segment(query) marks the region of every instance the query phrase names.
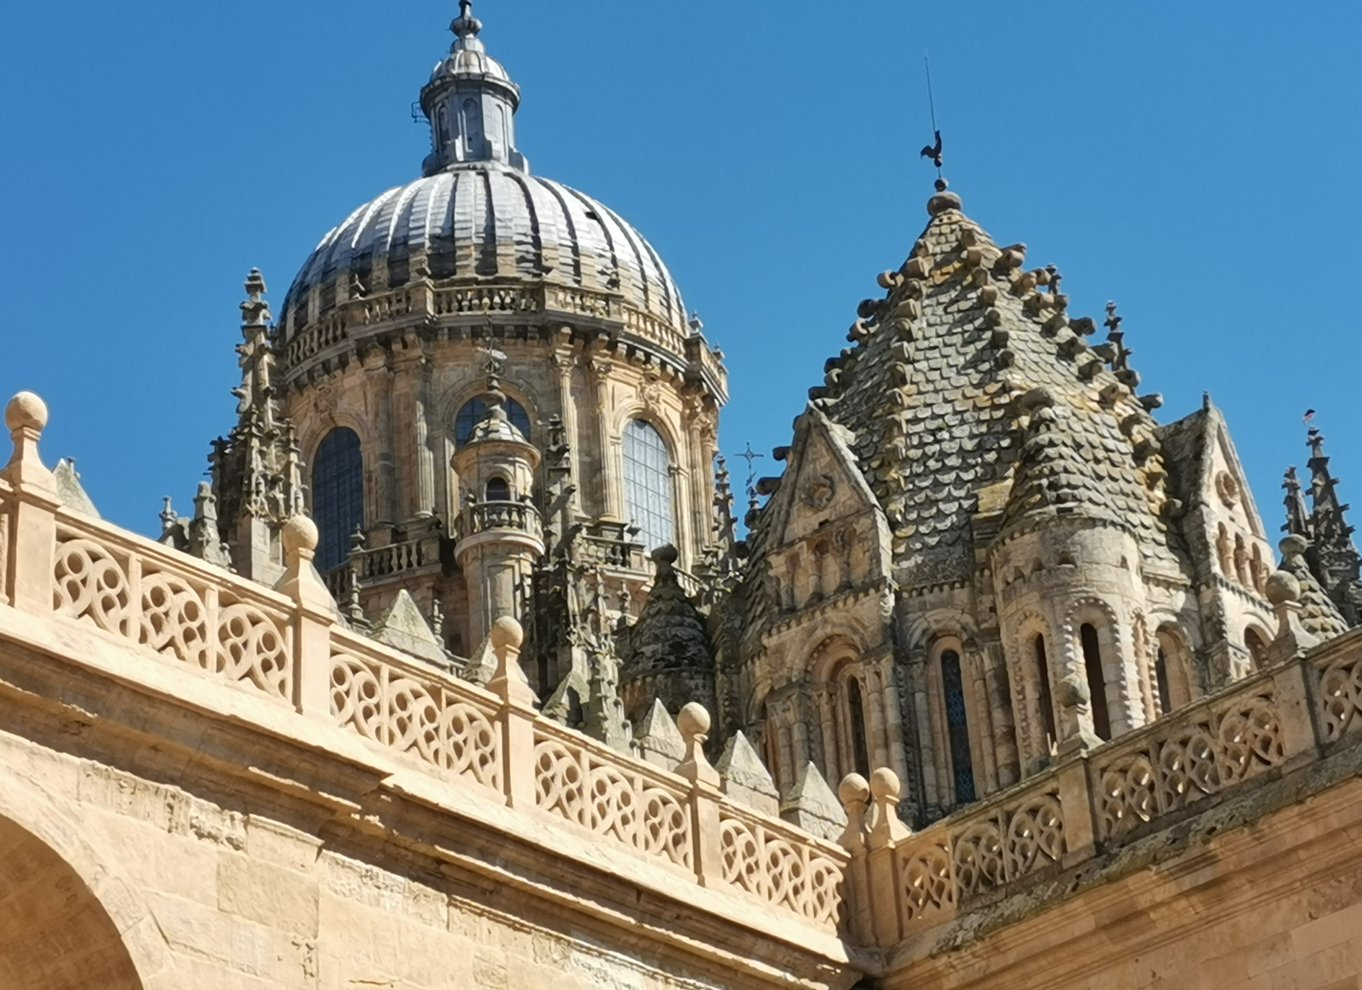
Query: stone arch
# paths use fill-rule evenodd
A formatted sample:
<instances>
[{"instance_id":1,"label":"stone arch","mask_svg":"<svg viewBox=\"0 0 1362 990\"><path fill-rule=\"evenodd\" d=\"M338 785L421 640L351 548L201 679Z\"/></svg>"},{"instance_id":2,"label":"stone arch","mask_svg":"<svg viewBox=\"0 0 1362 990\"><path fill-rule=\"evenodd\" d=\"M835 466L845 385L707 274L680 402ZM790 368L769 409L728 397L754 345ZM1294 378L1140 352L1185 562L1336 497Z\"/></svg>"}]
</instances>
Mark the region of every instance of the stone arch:
<instances>
[{"instance_id":1,"label":"stone arch","mask_svg":"<svg viewBox=\"0 0 1362 990\"><path fill-rule=\"evenodd\" d=\"M1009 651L1012 658L1014 717L1025 751L1023 755L1029 763L1040 765L1049 759L1050 743L1058 744L1057 716L1054 705L1054 686L1063 674L1061 667L1062 651L1050 623L1039 612L1027 611L1010 624L1014 630Z\"/></svg>"},{"instance_id":2,"label":"stone arch","mask_svg":"<svg viewBox=\"0 0 1362 990\"><path fill-rule=\"evenodd\" d=\"M1088 594L1075 599L1068 609L1061 634L1069 670L1084 678L1089 686L1094 732L1101 737L1112 738L1133 727L1132 720L1133 693L1122 640L1123 628L1118 612L1109 603L1094 595ZM1086 635L1085 627L1090 627L1095 635L1095 642Z\"/></svg>"},{"instance_id":3,"label":"stone arch","mask_svg":"<svg viewBox=\"0 0 1362 990\"><path fill-rule=\"evenodd\" d=\"M1156 666L1156 689L1160 698L1160 713L1165 715L1192 702L1199 694L1194 666L1194 654L1190 638L1182 625L1170 620L1159 623L1154 634L1157 647L1156 665L1161 665L1161 670Z\"/></svg>"},{"instance_id":4,"label":"stone arch","mask_svg":"<svg viewBox=\"0 0 1362 990\"><path fill-rule=\"evenodd\" d=\"M974 800L984 794L987 764L986 739L990 722L986 699L980 696L979 679L972 668L979 661L975 651L969 648L971 639L948 627L939 631L926 642L926 694L927 724L920 727L922 760L928 804L944 809L956 807Z\"/></svg>"},{"instance_id":5,"label":"stone arch","mask_svg":"<svg viewBox=\"0 0 1362 990\"><path fill-rule=\"evenodd\" d=\"M168 990L176 984L169 952L153 916L133 886L115 873L83 836L82 831L34 781L11 772L0 792L0 985L25 987L29 990L72 990L97 985L103 990Z\"/></svg>"},{"instance_id":6,"label":"stone arch","mask_svg":"<svg viewBox=\"0 0 1362 990\"><path fill-rule=\"evenodd\" d=\"M460 410L470 401L488 393L487 377L483 372L464 379L444 389L437 402L433 403L439 417L438 424L431 423L431 435L442 437L449 448L444 461L446 466L454 447L455 421ZM497 377L501 390L508 399L513 399L525 409L535 436L530 439L538 445L541 424L544 418L543 412L535 398L537 390L533 384L523 377L505 368Z\"/></svg>"}]
</instances>

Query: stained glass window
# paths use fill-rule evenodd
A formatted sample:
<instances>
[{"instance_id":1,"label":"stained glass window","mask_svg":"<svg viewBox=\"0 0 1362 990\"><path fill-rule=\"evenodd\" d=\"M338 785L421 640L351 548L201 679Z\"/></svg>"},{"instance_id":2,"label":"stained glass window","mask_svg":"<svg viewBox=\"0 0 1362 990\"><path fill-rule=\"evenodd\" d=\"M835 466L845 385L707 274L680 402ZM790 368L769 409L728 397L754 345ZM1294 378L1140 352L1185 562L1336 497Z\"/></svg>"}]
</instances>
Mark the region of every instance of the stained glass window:
<instances>
[{"instance_id":1,"label":"stained glass window","mask_svg":"<svg viewBox=\"0 0 1362 990\"><path fill-rule=\"evenodd\" d=\"M486 416L488 407L485 398L480 396L469 400L458 412L455 425L455 437L457 444L462 445L468 440L474 429ZM521 433L528 440L532 438L529 417L524 407L514 399L508 397L504 403L508 419Z\"/></svg>"},{"instance_id":2,"label":"stained glass window","mask_svg":"<svg viewBox=\"0 0 1362 990\"><path fill-rule=\"evenodd\" d=\"M667 449L661 436L654 427L642 420L632 420L625 428L623 438L624 486L627 512L633 524L639 527L639 539L648 551L674 542L674 529L670 461Z\"/></svg>"},{"instance_id":3,"label":"stained glass window","mask_svg":"<svg viewBox=\"0 0 1362 990\"><path fill-rule=\"evenodd\" d=\"M356 433L348 428L336 428L327 434L318 448L312 468L312 493L313 517L319 532L319 544L316 556L316 566L322 571L330 570L344 561L348 555L352 533L364 522L363 491L363 466L360 441Z\"/></svg>"},{"instance_id":4,"label":"stained glass window","mask_svg":"<svg viewBox=\"0 0 1362 990\"><path fill-rule=\"evenodd\" d=\"M952 649L941 654L941 670L956 803L960 804L975 800L976 796L968 727L968 719L963 687L960 655Z\"/></svg>"}]
</instances>

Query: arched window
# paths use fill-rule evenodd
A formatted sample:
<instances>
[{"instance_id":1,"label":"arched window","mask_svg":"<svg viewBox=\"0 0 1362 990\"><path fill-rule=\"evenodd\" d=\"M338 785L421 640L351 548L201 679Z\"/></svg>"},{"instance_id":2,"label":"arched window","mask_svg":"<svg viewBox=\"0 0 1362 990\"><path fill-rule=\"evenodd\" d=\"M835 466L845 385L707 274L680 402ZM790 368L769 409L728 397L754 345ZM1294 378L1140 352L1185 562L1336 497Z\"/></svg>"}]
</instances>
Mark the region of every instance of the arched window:
<instances>
[{"instance_id":1,"label":"arched window","mask_svg":"<svg viewBox=\"0 0 1362 990\"><path fill-rule=\"evenodd\" d=\"M626 507L632 523L640 528L639 538L647 551L674 542L671 470L669 455L661 434L647 422L636 419L628 422L623 435L623 464Z\"/></svg>"},{"instance_id":2,"label":"arched window","mask_svg":"<svg viewBox=\"0 0 1362 990\"><path fill-rule=\"evenodd\" d=\"M326 435L317 449L312 468L312 493L313 517L319 532L319 543L316 555L316 565L320 571L330 570L344 561L348 555L352 534L364 523L363 490L363 465L359 436L348 428L335 428Z\"/></svg>"},{"instance_id":3,"label":"arched window","mask_svg":"<svg viewBox=\"0 0 1362 990\"><path fill-rule=\"evenodd\" d=\"M1245 646L1251 657L1255 669L1261 669L1266 665L1268 649L1267 641L1254 629L1250 628L1245 633Z\"/></svg>"},{"instance_id":4,"label":"arched window","mask_svg":"<svg viewBox=\"0 0 1362 990\"><path fill-rule=\"evenodd\" d=\"M868 747L865 720L865 712L860 682L856 676L846 678L847 706L852 763L856 771L863 776L868 776L870 772Z\"/></svg>"},{"instance_id":5,"label":"arched window","mask_svg":"<svg viewBox=\"0 0 1362 990\"><path fill-rule=\"evenodd\" d=\"M1042 720L1050 744L1058 742L1045 640L1043 634L1037 634L1033 641L1038 689L1038 699L1041 709Z\"/></svg>"},{"instance_id":6,"label":"arched window","mask_svg":"<svg viewBox=\"0 0 1362 990\"><path fill-rule=\"evenodd\" d=\"M478 396L465 403L456 416L455 429L455 438L458 445L466 443L476 426L486 418L488 406L484 397ZM517 428L527 441L531 439L531 427L529 417L524 407L514 399L509 397L504 400L505 410L510 423Z\"/></svg>"},{"instance_id":7,"label":"arched window","mask_svg":"<svg viewBox=\"0 0 1362 990\"><path fill-rule=\"evenodd\" d=\"M509 484L504 478L494 477L487 481L485 489L485 497L487 501L511 501L511 493Z\"/></svg>"},{"instance_id":8,"label":"arched window","mask_svg":"<svg viewBox=\"0 0 1362 990\"><path fill-rule=\"evenodd\" d=\"M1087 681L1091 698L1092 715L1095 734L1103 740L1109 740L1112 735L1100 646L1097 630L1093 625L1085 623L1080 627L1080 643L1083 654Z\"/></svg>"},{"instance_id":9,"label":"arched window","mask_svg":"<svg viewBox=\"0 0 1362 990\"><path fill-rule=\"evenodd\" d=\"M1155 675L1160 714L1166 714L1173 710L1173 706L1168 667L1168 658L1164 648L1161 644L1157 650L1157 655L1155 665Z\"/></svg>"},{"instance_id":10,"label":"arched window","mask_svg":"<svg viewBox=\"0 0 1362 990\"><path fill-rule=\"evenodd\" d=\"M974 800L976 796L971 754L967 712L963 686L960 655L954 650L946 650L941 655L940 663L953 776L955 803L962 804Z\"/></svg>"}]
</instances>

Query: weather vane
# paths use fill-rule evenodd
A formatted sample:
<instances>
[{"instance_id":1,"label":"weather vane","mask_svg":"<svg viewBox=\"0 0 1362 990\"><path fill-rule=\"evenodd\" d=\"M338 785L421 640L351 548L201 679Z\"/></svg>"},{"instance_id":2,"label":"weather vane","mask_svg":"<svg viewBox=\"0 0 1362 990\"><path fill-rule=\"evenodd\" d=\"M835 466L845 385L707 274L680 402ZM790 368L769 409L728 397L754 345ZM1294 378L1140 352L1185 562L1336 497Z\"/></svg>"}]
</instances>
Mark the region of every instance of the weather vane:
<instances>
[{"instance_id":1,"label":"weather vane","mask_svg":"<svg viewBox=\"0 0 1362 990\"><path fill-rule=\"evenodd\" d=\"M943 161L942 154L943 146L942 135L937 123L935 111L929 57L924 53L924 64L926 79L926 84L932 127L934 135L934 144L925 146L921 149L920 156L931 160L937 169L938 180L942 178L942 167Z\"/></svg>"},{"instance_id":2,"label":"weather vane","mask_svg":"<svg viewBox=\"0 0 1362 990\"><path fill-rule=\"evenodd\" d=\"M504 352L489 346L477 348L477 353L485 355L486 359L484 369L489 376L499 376L508 357Z\"/></svg>"},{"instance_id":3,"label":"weather vane","mask_svg":"<svg viewBox=\"0 0 1362 990\"><path fill-rule=\"evenodd\" d=\"M748 474L746 488L749 497L755 496L755 482L756 478L755 461L766 456L753 450L749 441L746 445L746 450L733 456L746 460L748 467Z\"/></svg>"}]
</instances>

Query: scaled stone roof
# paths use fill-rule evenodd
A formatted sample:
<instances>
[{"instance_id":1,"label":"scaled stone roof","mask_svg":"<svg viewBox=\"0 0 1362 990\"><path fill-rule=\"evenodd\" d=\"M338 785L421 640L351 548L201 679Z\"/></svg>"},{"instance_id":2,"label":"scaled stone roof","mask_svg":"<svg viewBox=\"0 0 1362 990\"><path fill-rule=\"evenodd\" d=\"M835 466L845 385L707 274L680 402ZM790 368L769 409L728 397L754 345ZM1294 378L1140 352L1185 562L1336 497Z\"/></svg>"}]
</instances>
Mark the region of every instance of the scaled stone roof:
<instances>
[{"instance_id":1,"label":"scaled stone roof","mask_svg":"<svg viewBox=\"0 0 1362 990\"><path fill-rule=\"evenodd\" d=\"M1348 631L1349 627L1336 605L1324 590L1310 568L1305 555L1306 540L1298 536L1289 536L1282 541L1283 560L1280 568L1296 577L1300 585L1300 621L1305 630L1323 640L1331 639Z\"/></svg>"},{"instance_id":2,"label":"scaled stone roof","mask_svg":"<svg viewBox=\"0 0 1362 990\"><path fill-rule=\"evenodd\" d=\"M653 553L658 566L656 578L640 616L629 633L629 656L623 666L623 675L627 680L666 670L708 670L715 666L709 641L706 620L682 588L673 565L676 559L675 548L663 547Z\"/></svg>"},{"instance_id":3,"label":"scaled stone roof","mask_svg":"<svg viewBox=\"0 0 1362 990\"><path fill-rule=\"evenodd\" d=\"M932 218L902 269L880 276L887 297L861 304L860 318L849 332L855 346L829 361L826 388L813 390L814 404L855 436L851 444L859 465L889 518L897 579L906 586L965 580L974 570L971 522L982 489L1015 479L1004 513L1003 529L1062 512L1111 521L1133 531L1148 562L1161 562L1166 570L1180 569L1175 537L1161 513L1167 495L1155 423L1133 393L1139 377L1114 361L1110 344L1096 351L1087 341L1093 321L1070 321L1062 293L1041 290L1051 272L1023 269L1024 245L1002 248L960 210L958 198L946 193L933 199Z\"/></svg>"}]
</instances>

